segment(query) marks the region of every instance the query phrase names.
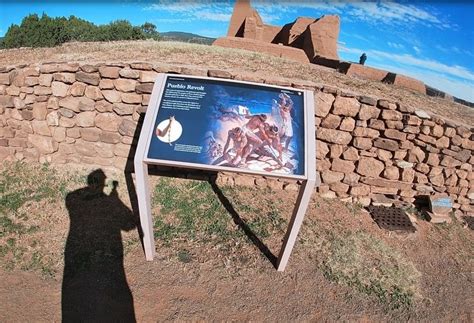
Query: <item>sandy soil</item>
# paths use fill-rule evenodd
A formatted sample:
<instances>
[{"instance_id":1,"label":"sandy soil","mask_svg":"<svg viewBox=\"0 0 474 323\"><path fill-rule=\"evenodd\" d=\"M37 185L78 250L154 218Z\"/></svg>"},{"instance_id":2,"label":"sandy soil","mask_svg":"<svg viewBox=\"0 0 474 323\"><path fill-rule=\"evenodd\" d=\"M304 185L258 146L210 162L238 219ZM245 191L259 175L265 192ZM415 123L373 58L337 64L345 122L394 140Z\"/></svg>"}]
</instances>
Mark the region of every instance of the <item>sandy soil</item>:
<instances>
[{"instance_id":1,"label":"sandy soil","mask_svg":"<svg viewBox=\"0 0 474 323\"><path fill-rule=\"evenodd\" d=\"M413 234L394 234L378 228L365 210L350 207L341 202L313 198L306 220L286 271L280 274L253 243L237 244L226 251L221 244L193 241L174 240L169 244L157 243L157 256L154 262L145 262L140 243L133 243L138 237L136 230L122 232L125 255L123 262L114 263L108 270L112 278L115 272L124 271L126 278L124 291L112 289L116 293L131 293L132 297L125 303L108 302L109 293L103 280L108 280L107 276L98 276L91 289L84 291L81 286L89 277L77 282L74 290L79 300L102 299L107 305L107 314L96 319L101 321L120 314L125 307L131 308L137 321L143 322L196 320L283 321L392 321L409 320L430 322L437 321L471 322L473 317L472 274L473 231L456 223L449 226L434 226L421 220L416 223L417 232ZM364 232L399 252L421 272L420 295L411 309L390 310L375 298L344 285L339 285L328 280L318 264L323 256L321 246L326 231L337 235L357 231ZM63 261L55 263L57 274L52 278L46 278L36 271L0 270L0 318L2 322L35 321L60 321L62 313L61 299L65 292L63 282ZM43 225L49 222L49 228L42 235L55 259L62 259L69 226L68 211L63 201L28 206L31 212L48 214L53 220L45 218ZM280 212L288 220L297 192L275 191L271 198L282 202ZM254 197L257 192L244 189L237 199L253 207L262 207L262 203ZM283 234L272 234L263 240L273 254L277 254ZM122 176L111 171L111 176L120 182L119 199L130 209ZM184 259L178 255L180 250L187 250L191 256ZM172 181L187 181L182 179L172 179ZM227 215L231 224L231 215Z\"/></svg>"},{"instance_id":2,"label":"sandy soil","mask_svg":"<svg viewBox=\"0 0 474 323\"><path fill-rule=\"evenodd\" d=\"M122 41L118 42L92 43L70 43L53 48L0 50L0 66L48 62L70 62L74 61L101 62L131 62L144 61L154 63L167 63L182 66L198 66L208 68L215 68L254 73L312 81L345 89L358 93L388 99L421 109L427 110L449 119L462 123L470 127L474 126L474 110L466 106L439 98L430 97L391 85L373 81L359 79L341 74L330 69L312 64L304 64L275 57L243 50L224 48L202 45L172 42L138 41Z\"/></svg>"}]
</instances>

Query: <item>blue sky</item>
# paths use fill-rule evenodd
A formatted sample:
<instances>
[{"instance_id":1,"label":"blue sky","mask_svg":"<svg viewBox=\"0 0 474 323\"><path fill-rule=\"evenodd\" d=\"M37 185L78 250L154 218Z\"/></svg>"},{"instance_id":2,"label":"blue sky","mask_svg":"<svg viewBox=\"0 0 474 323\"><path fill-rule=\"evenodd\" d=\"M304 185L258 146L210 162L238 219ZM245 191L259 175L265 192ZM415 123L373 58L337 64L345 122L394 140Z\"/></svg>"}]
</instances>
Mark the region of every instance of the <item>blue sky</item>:
<instances>
[{"instance_id":1,"label":"blue sky","mask_svg":"<svg viewBox=\"0 0 474 323\"><path fill-rule=\"evenodd\" d=\"M280 25L290 22L300 16L319 17L324 14L338 14L341 18L341 28L339 40L339 57L344 60L357 61L362 52L366 52L368 57L366 65L404 74L421 80L428 84L461 98L474 102L474 10L474 3L467 1L376 1L277 1L262 0L251 2L267 24ZM101 25L117 19L126 19L138 26L146 21L154 23L159 31L184 31L212 37L225 36L233 7L233 1L176 0L150 1L45 1L41 2L19 1L0 1L0 35L4 35L12 23L19 24L24 16L30 13L46 13L51 16L65 16L74 15Z\"/></svg>"}]
</instances>

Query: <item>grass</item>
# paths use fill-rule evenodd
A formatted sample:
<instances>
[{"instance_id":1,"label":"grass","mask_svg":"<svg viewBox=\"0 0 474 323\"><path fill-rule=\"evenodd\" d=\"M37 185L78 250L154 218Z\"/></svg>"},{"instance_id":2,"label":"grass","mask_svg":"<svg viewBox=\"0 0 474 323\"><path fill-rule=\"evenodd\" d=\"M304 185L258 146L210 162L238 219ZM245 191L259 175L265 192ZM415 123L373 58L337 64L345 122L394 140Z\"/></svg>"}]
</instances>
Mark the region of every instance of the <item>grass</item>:
<instances>
[{"instance_id":1,"label":"grass","mask_svg":"<svg viewBox=\"0 0 474 323\"><path fill-rule=\"evenodd\" d=\"M44 245L45 241L40 238L42 233L49 228L38 224L43 223L41 219L48 214L30 213L31 206L40 202L51 203L62 201L67 193L68 182L82 181L79 177L70 176L66 178L60 176L56 170L47 164L37 165L19 162L9 163L4 162L0 171L0 266L8 270L19 269L29 271L39 271L44 276L53 277L55 273L52 259Z\"/></svg>"},{"instance_id":2,"label":"grass","mask_svg":"<svg viewBox=\"0 0 474 323\"><path fill-rule=\"evenodd\" d=\"M239 227L234 223L230 214L224 207L214 192L209 182L189 180L179 183L166 178L161 178L155 187L153 199L153 204L159 207L159 216L156 216L154 222L154 236L168 246L173 241L182 241L221 244L243 239L250 242ZM270 202L271 198L264 200L262 207L257 207L247 198L243 198L242 194L249 193L248 188L242 187L223 187L222 190L224 194L231 202L238 213L253 232L260 238L269 238L274 231L282 232L286 224L285 220L281 217L278 206Z\"/></svg>"},{"instance_id":3,"label":"grass","mask_svg":"<svg viewBox=\"0 0 474 323\"><path fill-rule=\"evenodd\" d=\"M381 240L360 231L335 236L330 240L328 256L323 262L321 267L326 278L332 281L352 287L368 295L373 295L390 309L409 308L414 304L415 299L419 294L418 287L420 274L413 264Z\"/></svg>"}]
</instances>

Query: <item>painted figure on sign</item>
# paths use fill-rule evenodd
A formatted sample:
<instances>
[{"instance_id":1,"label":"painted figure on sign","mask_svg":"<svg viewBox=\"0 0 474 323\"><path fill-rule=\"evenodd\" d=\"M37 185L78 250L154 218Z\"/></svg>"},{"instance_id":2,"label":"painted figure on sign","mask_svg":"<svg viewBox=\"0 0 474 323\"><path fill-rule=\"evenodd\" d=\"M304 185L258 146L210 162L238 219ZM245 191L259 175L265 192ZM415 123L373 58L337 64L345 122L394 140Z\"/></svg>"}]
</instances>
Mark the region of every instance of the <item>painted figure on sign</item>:
<instances>
[{"instance_id":1,"label":"painted figure on sign","mask_svg":"<svg viewBox=\"0 0 474 323\"><path fill-rule=\"evenodd\" d=\"M232 166L238 166L243 160L244 153L245 149L248 149L247 144L248 142L247 137L241 127L236 127L228 131L228 135L226 143L223 150L224 158L229 161ZM236 156L231 157L229 148L231 140L233 145L232 149Z\"/></svg>"},{"instance_id":2,"label":"painted figure on sign","mask_svg":"<svg viewBox=\"0 0 474 323\"><path fill-rule=\"evenodd\" d=\"M168 136L168 142L170 146L171 144L170 136L171 134L171 128L172 124L175 119L174 116L170 116L168 125L162 130L160 130L157 126L156 131L157 138L158 137L165 137L167 134Z\"/></svg>"}]
</instances>

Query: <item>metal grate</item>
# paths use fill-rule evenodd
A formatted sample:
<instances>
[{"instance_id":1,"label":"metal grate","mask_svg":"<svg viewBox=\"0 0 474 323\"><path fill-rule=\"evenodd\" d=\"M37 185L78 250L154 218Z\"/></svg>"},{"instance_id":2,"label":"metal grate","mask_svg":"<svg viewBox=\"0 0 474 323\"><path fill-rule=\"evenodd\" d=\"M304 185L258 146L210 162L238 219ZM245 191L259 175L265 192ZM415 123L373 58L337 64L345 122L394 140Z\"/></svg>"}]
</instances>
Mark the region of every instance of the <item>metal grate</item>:
<instances>
[{"instance_id":1,"label":"metal grate","mask_svg":"<svg viewBox=\"0 0 474 323\"><path fill-rule=\"evenodd\" d=\"M416 230L406 213L402 209L395 207L375 206L371 206L367 208L370 213L372 218L377 224L381 229L385 229L391 231L396 231L415 232Z\"/></svg>"}]
</instances>

